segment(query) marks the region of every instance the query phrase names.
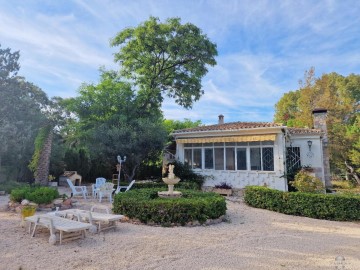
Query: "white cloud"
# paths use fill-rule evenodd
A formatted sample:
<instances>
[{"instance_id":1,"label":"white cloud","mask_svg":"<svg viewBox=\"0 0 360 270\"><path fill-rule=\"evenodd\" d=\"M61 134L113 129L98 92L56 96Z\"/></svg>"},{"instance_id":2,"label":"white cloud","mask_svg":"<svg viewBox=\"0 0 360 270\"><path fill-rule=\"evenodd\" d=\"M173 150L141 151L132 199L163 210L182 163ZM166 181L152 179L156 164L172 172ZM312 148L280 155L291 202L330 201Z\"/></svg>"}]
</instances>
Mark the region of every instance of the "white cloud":
<instances>
[{"instance_id":1,"label":"white cloud","mask_svg":"<svg viewBox=\"0 0 360 270\"><path fill-rule=\"evenodd\" d=\"M194 106L193 110L187 111L167 100L163 105L166 118L180 119L189 118L209 123L216 123L218 114L224 114L227 121L243 120L270 121L273 115L274 105L285 92L298 88L298 80L302 78L305 70L314 66L318 75L334 71L344 75L360 72L360 54L358 50L360 43L360 1L295 1L209 0L197 1L151 0L127 1L97 0L49 1L45 2L16 0L10 1L0 0L2 8L0 12L0 38L2 47L9 47L21 51L21 68L20 73L46 91L50 95L74 96L81 82L96 82L98 78L98 69L102 64L109 68L118 68L113 62L113 54L118 48L109 48L109 40L125 27L135 26L144 21L151 15L156 16L163 20L170 17L181 17L182 22L190 22L200 27L209 38L218 45L219 55L217 59L218 65L209 68L209 72L203 81L204 96Z\"/></svg>"}]
</instances>

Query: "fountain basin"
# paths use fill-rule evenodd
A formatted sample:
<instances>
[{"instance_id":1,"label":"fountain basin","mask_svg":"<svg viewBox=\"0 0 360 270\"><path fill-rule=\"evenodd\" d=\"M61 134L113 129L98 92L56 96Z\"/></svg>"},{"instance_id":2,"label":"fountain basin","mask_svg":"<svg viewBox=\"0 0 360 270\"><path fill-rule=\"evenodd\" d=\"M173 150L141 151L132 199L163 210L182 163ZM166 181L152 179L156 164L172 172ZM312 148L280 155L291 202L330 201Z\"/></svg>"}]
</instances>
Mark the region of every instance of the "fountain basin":
<instances>
[{"instance_id":1,"label":"fountain basin","mask_svg":"<svg viewBox=\"0 0 360 270\"><path fill-rule=\"evenodd\" d=\"M176 177L175 178L173 174L170 177L162 178L163 182L165 182L168 186L168 191L166 191L158 192L158 196L162 198L174 198L181 197L182 195L182 193L178 191L174 191L174 185L178 183L180 180L180 178Z\"/></svg>"},{"instance_id":2,"label":"fountain basin","mask_svg":"<svg viewBox=\"0 0 360 270\"><path fill-rule=\"evenodd\" d=\"M166 177L167 178L162 178L163 182L164 182L168 185L173 185L177 184L180 180L180 178L176 177L172 178Z\"/></svg>"}]
</instances>

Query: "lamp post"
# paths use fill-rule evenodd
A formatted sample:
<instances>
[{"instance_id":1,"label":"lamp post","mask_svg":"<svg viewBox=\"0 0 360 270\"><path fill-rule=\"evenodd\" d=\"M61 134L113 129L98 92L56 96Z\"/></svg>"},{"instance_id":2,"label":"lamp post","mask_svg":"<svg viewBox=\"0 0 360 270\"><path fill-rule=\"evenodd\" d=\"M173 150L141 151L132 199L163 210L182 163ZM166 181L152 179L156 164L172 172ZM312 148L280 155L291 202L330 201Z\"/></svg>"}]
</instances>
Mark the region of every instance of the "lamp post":
<instances>
[{"instance_id":1,"label":"lamp post","mask_svg":"<svg viewBox=\"0 0 360 270\"><path fill-rule=\"evenodd\" d=\"M118 179L117 184L117 189L119 189L120 185L120 179L121 169L122 163L126 161L126 156L124 156L124 160L123 158L122 160L120 155L117 156L117 160L119 164L118 168L119 167Z\"/></svg>"}]
</instances>

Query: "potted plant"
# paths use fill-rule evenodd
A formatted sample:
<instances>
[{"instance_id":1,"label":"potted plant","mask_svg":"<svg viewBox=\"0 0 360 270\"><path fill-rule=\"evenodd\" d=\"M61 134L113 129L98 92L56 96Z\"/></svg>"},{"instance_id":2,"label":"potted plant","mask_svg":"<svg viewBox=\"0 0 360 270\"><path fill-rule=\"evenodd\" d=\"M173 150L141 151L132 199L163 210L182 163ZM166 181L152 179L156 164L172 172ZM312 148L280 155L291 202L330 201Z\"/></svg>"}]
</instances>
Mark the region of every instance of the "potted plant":
<instances>
[{"instance_id":1,"label":"potted plant","mask_svg":"<svg viewBox=\"0 0 360 270\"><path fill-rule=\"evenodd\" d=\"M31 205L28 205L24 206L21 210L21 214L23 219L27 217L32 216L35 214L36 210L36 206Z\"/></svg>"},{"instance_id":2,"label":"potted plant","mask_svg":"<svg viewBox=\"0 0 360 270\"><path fill-rule=\"evenodd\" d=\"M56 181L56 177L52 175L49 175L48 178L49 182L49 186L56 187L58 186L58 182Z\"/></svg>"},{"instance_id":3,"label":"potted plant","mask_svg":"<svg viewBox=\"0 0 360 270\"><path fill-rule=\"evenodd\" d=\"M26 205L21 208L21 226L24 227L25 227L25 218L31 216L33 216L35 213L37 208L35 207L37 206L31 205Z\"/></svg>"},{"instance_id":4,"label":"potted plant","mask_svg":"<svg viewBox=\"0 0 360 270\"><path fill-rule=\"evenodd\" d=\"M219 184L215 185L214 189L212 190L215 192L222 195L231 196L232 194L232 187L231 185L226 183L227 182L222 182Z\"/></svg>"}]
</instances>

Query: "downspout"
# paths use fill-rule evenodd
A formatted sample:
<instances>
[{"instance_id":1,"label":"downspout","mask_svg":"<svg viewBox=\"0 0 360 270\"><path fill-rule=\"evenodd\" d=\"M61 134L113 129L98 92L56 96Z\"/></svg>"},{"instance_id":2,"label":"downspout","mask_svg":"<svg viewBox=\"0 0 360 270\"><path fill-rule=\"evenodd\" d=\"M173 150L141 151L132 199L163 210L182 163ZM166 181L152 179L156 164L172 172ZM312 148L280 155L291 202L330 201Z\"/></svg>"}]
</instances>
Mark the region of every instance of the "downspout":
<instances>
[{"instance_id":1,"label":"downspout","mask_svg":"<svg viewBox=\"0 0 360 270\"><path fill-rule=\"evenodd\" d=\"M287 172L287 168L286 161L287 157L286 152L286 148L287 138L290 138L291 136L287 129L285 127L281 129L281 130L283 134L283 149L282 147L283 155L283 174L282 174L285 179L286 179L285 184L285 190L288 191L288 185ZM290 144L291 144L291 140L289 139L290 140Z\"/></svg>"}]
</instances>

